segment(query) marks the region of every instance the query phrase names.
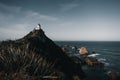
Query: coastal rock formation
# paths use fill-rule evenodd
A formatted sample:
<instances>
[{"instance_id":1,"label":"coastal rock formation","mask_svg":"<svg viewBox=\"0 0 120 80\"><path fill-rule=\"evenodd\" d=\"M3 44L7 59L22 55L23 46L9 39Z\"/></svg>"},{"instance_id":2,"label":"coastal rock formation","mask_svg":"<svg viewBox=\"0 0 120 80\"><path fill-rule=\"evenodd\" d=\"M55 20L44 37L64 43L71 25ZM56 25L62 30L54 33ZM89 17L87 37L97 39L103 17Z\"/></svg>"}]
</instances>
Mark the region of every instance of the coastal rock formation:
<instances>
[{"instance_id":1,"label":"coastal rock formation","mask_svg":"<svg viewBox=\"0 0 120 80\"><path fill-rule=\"evenodd\" d=\"M88 55L88 51L87 48L83 47L81 47L79 52L81 56L82 55Z\"/></svg>"},{"instance_id":2,"label":"coastal rock formation","mask_svg":"<svg viewBox=\"0 0 120 80\"><path fill-rule=\"evenodd\" d=\"M29 59L31 56L31 60L35 60L36 63L36 59L37 60L35 56L33 55L37 55L37 59L40 56L41 56L41 59L38 61L41 62L41 60L45 60L47 66L47 62L48 63L54 64L52 66L52 70L54 70L60 73L62 73L63 76L64 74L64 79L67 80L67 79L70 80L74 80L74 79L76 76L78 80L84 78L85 76L85 75L81 68L81 64L80 63L76 63L62 51L63 50L59 47L51 40L45 35L43 30L41 29L37 29L32 31L24 37L20 39L13 41L5 41L0 43L0 54L10 54L10 56L13 56L14 53L16 53L16 56L19 55L20 55L23 53L24 53L23 57L25 60L26 62L26 58L24 58L24 55L26 55ZM29 67L27 70L26 68L24 69L28 71L28 72L32 73L36 70L35 66L36 68L38 66L42 64L40 63L31 64L33 63L31 62L25 67L29 66ZM2 57L6 56L8 57L6 58L13 58L6 55L5 55L1 57L0 57L0 59L1 64L4 64L3 62L4 61L3 58ZM21 51L24 51L25 49L25 52L20 52L22 53L20 54L17 54ZM30 52L31 54L31 52L35 54L32 54L33 58L32 59ZM18 58L16 57L14 55L15 59L18 59L19 57ZM34 66L35 64L39 64L38 65ZM2 66L1 69L1 71L3 70ZM20 56L21 58L20 60L23 58ZM3 60L2 63L1 60L2 60ZM31 74L30 74L31 76L33 75ZM22 65L24 64L19 64ZM39 70L41 73L40 69ZM11 53L12 51L12 55ZM24 65L26 65L25 63ZM13 60L14 62L14 59ZM29 63L29 60L28 61ZM44 63L43 64L44 66ZM3 65L1 65L0 65L1 66ZM33 67L30 67L31 66ZM46 73L47 75L47 72Z\"/></svg>"},{"instance_id":3,"label":"coastal rock formation","mask_svg":"<svg viewBox=\"0 0 120 80\"><path fill-rule=\"evenodd\" d=\"M66 47L61 47L62 51L65 53L69 52L68 51Z\"/></svg>"},{"instance_id":4,"label":"coastal rock formation","mask_svg":"<svg viewBox=\"0 0 120 80\"><path fill-rule=\"evenodd\" d=\"M107 73L109 80L118 80L118 73L117 72L112 70L113 71L110 71Z\"/></svg>"},{"instance_id":5,"label":"coastal rock formation","mask_svg":"<svg viewBox=\"0 0 120 80\"><path fill-rule=\"evenodd\" d=\"M92 66L96 66L103 67L104 65L105 64L92 57L87 57L86 56L85 61L87 64L87 65Z\"/></svg>"},{"instance_id":6,"label":"coastal rock formation","mask_svg":"<svg viewBox=\"0 0 120 80\"><path fill-rule=\"evenodd\" d=\"M73 50L77 51L77 47L76 46L72 46L72 50Z\"/></svg>"}]
</instances>

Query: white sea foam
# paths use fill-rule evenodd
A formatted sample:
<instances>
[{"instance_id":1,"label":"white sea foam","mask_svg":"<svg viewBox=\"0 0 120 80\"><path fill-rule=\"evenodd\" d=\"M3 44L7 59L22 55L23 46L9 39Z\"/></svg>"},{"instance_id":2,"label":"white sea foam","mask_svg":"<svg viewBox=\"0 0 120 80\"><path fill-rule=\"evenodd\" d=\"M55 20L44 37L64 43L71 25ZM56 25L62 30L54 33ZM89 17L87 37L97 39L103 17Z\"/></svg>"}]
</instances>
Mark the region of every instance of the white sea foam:
<instances>
[{"instance_id":1,"label":"white sea foam","mask_svg":"<svg viewBox=\"0 0 120 80\"><path fill-rule=\"evenodd\" d=\"M101 58L99 59L98 60L98 61L102 61L103 62L107 60L105 58Z\"/></svg>"},{"instance_id":2,"label":"white sea foam","mask_svg":"<svg viewBox=\"0 0 120 80\"><path fill-rule=\"evenodd\" d=\"M91 54L87 56L89 57L95 57L101 54L95 53L97 54Z\"/></svg>"},{"instance_id":3,"label":"white sea foam","mask_svg":"<svg viewBox=\"0 0 120 80\"><path fill-rule=\"evenodd\" d=\"M105 58L101 58L97 60L105 64L105 66L109 66L111 64L105 61L107 60Z\"/></svg>"},{"instance_id":4,"label":"white sea foam","mask_svg":"<svg viewBox=\"0 0 120 80\"><path fill-rule=\"evenodd\" d=\"M76 49L79 51L80 49L81 48Z\"/></svg>"}]
</instances>

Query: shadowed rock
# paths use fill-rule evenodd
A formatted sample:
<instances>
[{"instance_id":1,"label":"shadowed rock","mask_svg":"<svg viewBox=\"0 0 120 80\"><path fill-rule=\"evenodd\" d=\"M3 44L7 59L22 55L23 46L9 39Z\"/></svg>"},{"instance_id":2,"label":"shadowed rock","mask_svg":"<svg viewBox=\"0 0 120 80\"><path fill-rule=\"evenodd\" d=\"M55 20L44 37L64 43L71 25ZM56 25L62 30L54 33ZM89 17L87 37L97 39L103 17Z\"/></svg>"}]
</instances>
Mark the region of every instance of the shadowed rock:
<instances>
[{"instance_id":1,"label":"shadowed rock","mask_svg":"<svg viewBox=\"0 0 120 80\"><path fill-rule=\"evenodd\" d=\"M61 47L62 51L65 53L69 52L67 51L69 50L65 47Z\"/></svg>"},{"instance_id":2,"label":"shadowed rock","mask_svg":"<svg viewBox=\"0 0 120 80\"><path fill-rule=\"evenodd\" d=\"M85 61L87 64L87 65L92 66L96 66L103 67L104 65L105 64L92 57L87 57L86 56Z\"/></svg>"},{"instance_id":3,"label":"shadowed rock","mask_svg":"<svg viewBox=\"0 0 120 80\"><path fill-rule=\"evenodd\" d=\"M117 72L112 70L113 71L110 71L107 73L109 80L119 80L118 77L119 77Z\"/></svg>"}]
</instances>

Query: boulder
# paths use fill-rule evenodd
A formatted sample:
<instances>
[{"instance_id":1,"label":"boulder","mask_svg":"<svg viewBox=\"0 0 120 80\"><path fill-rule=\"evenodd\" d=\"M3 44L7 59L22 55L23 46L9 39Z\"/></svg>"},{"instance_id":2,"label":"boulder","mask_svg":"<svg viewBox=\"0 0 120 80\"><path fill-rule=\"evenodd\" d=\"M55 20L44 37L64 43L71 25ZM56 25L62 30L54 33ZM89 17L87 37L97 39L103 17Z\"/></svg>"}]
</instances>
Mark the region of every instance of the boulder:
<instances>
[{"instance_id":1,"label":"boulder","mask_svg":"<svg viewBox=\"0 0 120 80\"><path fill-rule=\"evenodd\" d=\"M110 80L118 80L118 73L117 72L112 70L113 71L108 71L107 75L109 79Z\"/></svg>"},{"instance_id":2,"label":"boulder","mask_svg":"<svg viewBox=\"0 0 120 80\"><path fill-rule=\"evenodd\" d=\"M79 51L80 55L88 55L88 51L87 48L83 47L81 47Z\"/></svg>"},{"instance_id":3,"label":"boulder","mask_svg":"<svg viewBox=\"0 0 120 80\"><path fill-rule=\"evenodd\" d=\"M77 51L77 47L76 46L72 46L72 50L73 50Z\"/></svg>"},{"instance_id":4,"label":"boulder","mask_svg":"<svg viewBox=\"0 0 120 80\"><path fill-rule=\"evenodd\" d=\"M66 53L68 52L68 49L65 47L61 47L62 51Z\"/></svg>"},{"instance_id":5,"label":"boulder","mask_svg":"<svg viewBox=\"0 0 120 80\"><path fill-rule=\"evenodd\" d=\"M86 56L85 61L88 66L93 66L91 67L96 66L103 67L104 65L105 64L99 61L95 58L91 57L87 57Z\"/></svg>"},{"instance_id":6,"label":"boulder","mask_svg":"<svg viewBox=\"0 0 120 80\"><path fill-rule=\"evenodd\" d=\"M96 52L94 51L92 51L92 54L96 54Z\"/></svg>"}]
</instances>

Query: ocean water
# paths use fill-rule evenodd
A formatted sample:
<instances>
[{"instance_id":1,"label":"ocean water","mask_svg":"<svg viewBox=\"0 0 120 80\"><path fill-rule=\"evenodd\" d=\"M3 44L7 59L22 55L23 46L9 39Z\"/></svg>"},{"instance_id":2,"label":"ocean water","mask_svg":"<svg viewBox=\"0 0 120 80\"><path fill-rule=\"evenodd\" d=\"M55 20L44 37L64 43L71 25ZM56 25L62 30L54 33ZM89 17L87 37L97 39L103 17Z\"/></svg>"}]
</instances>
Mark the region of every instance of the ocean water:
<instances>
[{"instance_id":1,"label":"ocean water","mask_svg":"<svg viewBox=\"0 0 120 80\"><path fill-rule=\"evenodd\" d=\"M94 51L97 53L95 54L88 55L96 58L97 58L97 59L105 64L106 65L102 68L96 67L90 67L86 65L82 66L83 71L85 72L87 76L84 80L108 80L107 73L112 70L116 71L118 74L119 76L120 74L120 42L106 42L108 41L104 42L103 41L101 42L90 42L84 41L86 42L81 41L83 42L77 41L56 41L56 44L60 45L58 46L69 45L70 47L75 46L79 49L81 48L79 47L86 47L91 54ZM73 49L68 48L69 51L76 56L80 58L81 58L79 54L77 54L79 53L72 50ZM120 80L120 78L118 79L119 80Z\"/></svg>"}]
</instances>

